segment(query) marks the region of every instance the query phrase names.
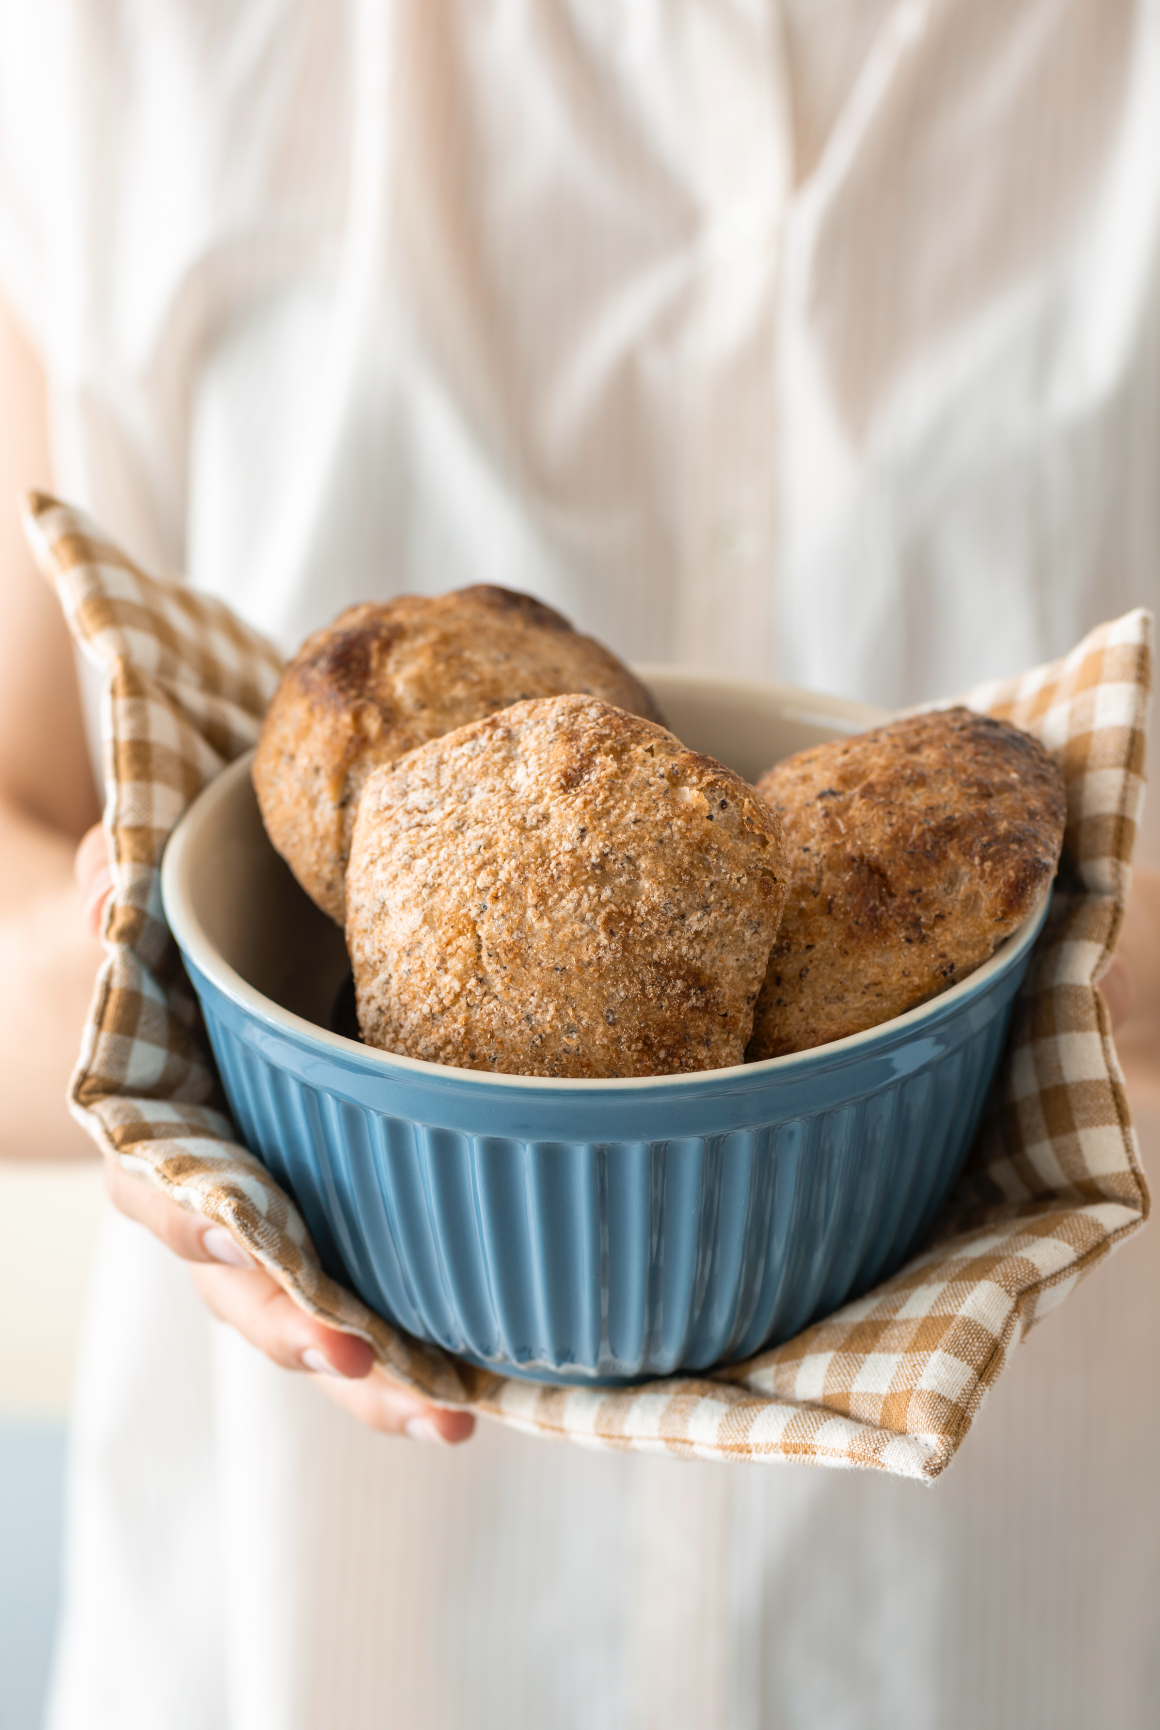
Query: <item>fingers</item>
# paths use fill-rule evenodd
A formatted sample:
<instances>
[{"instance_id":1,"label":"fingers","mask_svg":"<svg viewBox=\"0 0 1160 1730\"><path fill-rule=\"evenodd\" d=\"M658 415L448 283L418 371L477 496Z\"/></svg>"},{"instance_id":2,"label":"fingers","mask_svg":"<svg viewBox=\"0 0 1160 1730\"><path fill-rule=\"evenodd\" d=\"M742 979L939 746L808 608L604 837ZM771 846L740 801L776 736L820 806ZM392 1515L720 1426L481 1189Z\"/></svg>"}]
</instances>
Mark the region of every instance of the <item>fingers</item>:
<instances>
[{"instance_id":1,"label":"fingers","mask_svg":"<svg viewBox=\"0 0 1160 1730\"><path fill-rule=\"evenodd\" d=\"M231 1323L254 1345L282 1367L302 1369L302 1352L317 1352L319 1361L343 1376L366 1376L375 1360L371 1348L362 1341L317 1322L302 1312L270 1276L261 1269L227 1230L177 1206L145 1180L125 1173L112 1160L106 1162L106 1187L112 1204L128 1217L146 1228L176 1255L222 1277L202 1284L202 1295L218 1318Z\"/></svg>"},{"instance_id":2,"label":"fingers","mask_svg":"<svg viewBox=\"0 0 1160 1730\"><path fill-rule=\"evenodd\" d=\"M105 1161L106 1190L112 1204L122 1213L147 1229L168 1248L183 1259L196 1262L227 1261L233 1266L253 1269L255 1264L237 1242L220 1227L211 1226L206 1217L183 1210L146 1180L126 1173L111 1158Z\"/></svg>"},{"instance_id":3,"label":"fingers","mask_svg":"<svg viewBox=\"0 0 1160 1730\"><path fill-rule=\"evenodd\" d=\"M1123 955L1116 953L1099 983L1098 988L1106 1003L1112 1028L1117 1028L1128 1018L1132 1010L1135 994L1132 970Z\"/></svg>"},{"instance_id":4,"label":"fingers","mask_svg":"<svg viewBox=\"0 0 1160 1730\"><path fill-rule=\"evenodd\" d=\"M301 1310L271 1276L258 1266L227 1230L182 1209L143 1179L125 1173L110 1159L106 1163L106 1184L111 1201L121 1212L146 1228L173 1252L194 1265L193 1276L204 1301L218 1320L235 1328L249 1343L283 1369L311 1373L327 1394L363 1424L384 1434L405 1435L415 1440L455 1443L468 1439L475 1426L471 1414L438 1408L376 1368L373 1351L365 1341L319 1322Z\"/></svg>"},{"instance_id":5,"label":"fingers","mask_svg":"<svg viewBox=\"0 0 1160 1730\"><path fill-rule=\"evenodd\" d=\"M205 1302L217 1319L231 1326L274 1363L287 1370L308 1370L320 1375L359 1378L369 1375L375 1360L371 1347L363 1340L328 1327L306 1314L264 1270L245 1271L204 1262L194 1269L194 1280Z\"/></svg>"},{"instance_id":6,"label":"fingers","mask_svg":"<svg viewBox=\"0 0 1160 1730\"><path fill-rule=\"evenodd\" d=\"M249 1273L204 1263L194 1269L193 1278L210 1311L222 1322L231 1326L273 1362L288 1370L305 1370L315 1376L321 1390L363 1424L382 1433L407 1436L414 1440L452 1444L468 1439L475 1427L472 1414L441 1409L395 1381L375 1365L371 1348L361 1340L329 1328L305 1314L277 1284L260 1269Z\"/></svg>"},{"instance_id":7,"label":"fingers","mask_svg":"<svg viewBox=\"0 0 1160 1730\"><path fill-rule=\"evenodd\" d=\"M365 1426L385 1434L407 1436L410 1440L447 1445L458 1445L470 1438L476 1426L472 1413L433 1406L411 1391L394 1382L382 1369L376 1368L367 1378L357 1381L344 1381L328 1377L319 1379L320 1390Z\"/></svg>"},{"instance_id":8,"label":"fingers","mask_svg":"<svg viewBox=\"0 0 1160 1730\"><path fill-rule=\"evenodd\" d=\"M102 824L98 823L88 830L78 846L74 860L74 872L84 899L84 917L86 928L92 936L99 935L106 902L114 886L105 832Z\"/></svg>"}]
</instances>

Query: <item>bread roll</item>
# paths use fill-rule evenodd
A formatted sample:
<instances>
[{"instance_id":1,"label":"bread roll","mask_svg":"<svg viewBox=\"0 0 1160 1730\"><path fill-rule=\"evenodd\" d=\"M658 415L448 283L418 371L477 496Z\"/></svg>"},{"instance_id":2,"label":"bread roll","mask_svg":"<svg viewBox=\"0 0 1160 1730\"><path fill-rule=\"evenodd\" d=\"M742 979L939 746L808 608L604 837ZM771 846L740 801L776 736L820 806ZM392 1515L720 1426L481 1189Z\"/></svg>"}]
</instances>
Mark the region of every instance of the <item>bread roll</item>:
<instances>
[{"instance_id":1,"label":"bread roll","mask_svg":"<svg viewBox=\"0 0 1160 1730\"><path fill-rule=\"evenodd\" d=\"M751 1061L799 1051L867 1029L906 1011L969 975L1037 906L1056 870L1064 831L1065 797L1061 772L1038 741L1014 727L958 707L906 718L869 732L804 751L769 770L756 785L783 822L792 871L790 892L758 1005L748 1055Z\"/></svg>"},{"instance_id":2,"label":"bread roll","mask_svg":"<svg viewBox=\"0 0 1160 1730\"><path fill-rule=\"evenodd\" d=\"M555 1077L639 1076L716 1068L741 1062L785 895L787 872L780 825L772 810L732 771L683 747L664 729L592 697L563 696L521 703L421 747L367 779L356 818L347 883L347 932L363 1038L382 1049L472 1069Z\"/></svg>"},{"instance_id":3,"label":"bread roll","mask_svg":"<svg viewBox=\"0 0 1160 1730\"><path fill-rule=\"evenodd\" d=\"M655 721L660 718L647 690L615 656L531 596L482 585L433 598L410 596L352 607L306 641L286 672L265 719L252 774L266 831L308 894L340 925L345 919L344 876L360 789L371 771L423 743L523 699L574 692L591 693Z\"/></svg>"}]
</instances>

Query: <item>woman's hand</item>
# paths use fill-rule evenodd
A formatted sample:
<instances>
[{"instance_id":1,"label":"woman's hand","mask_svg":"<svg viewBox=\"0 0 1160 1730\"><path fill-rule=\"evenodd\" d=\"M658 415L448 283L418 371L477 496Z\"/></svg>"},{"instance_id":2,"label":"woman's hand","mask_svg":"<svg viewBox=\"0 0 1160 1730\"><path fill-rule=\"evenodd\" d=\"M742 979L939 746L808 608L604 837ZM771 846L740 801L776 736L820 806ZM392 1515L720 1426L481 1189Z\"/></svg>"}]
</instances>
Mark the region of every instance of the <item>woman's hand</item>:
<instances>
[{"instance_id":1,"label":"woman's hand","mask_svg":"<svg viewBox=\"0 0 1160 1730\"><path fill-rule=\"evenodd\" d=\"M1131 1094L1139 1101L1160 1102L1160 872L1138 869L1133 873L1133 882L1117 952L1100 985L1116 1035L1117 1050Z\"/></svg>"},{"instance_id":2,"label":"woman's hand","mask_svg":"<svg viewBox=\"0 0 1160 1730\"><path fill-rule=\"evenodd\" d=\"M106 1186L114 1207L150 1231L174 1253L192 1264L193 1278L209 1310L222 1322L231 1326L275 1364L288 1371L311 1374L322 1391L367 1426L387 1434L406 1435L412 1439L453 1444L469 1439L476 1422L471 1414L438 1407L395 1381L376 1366L371 1348L360 1339L323 1325L300 1309L272 1277L254 1263L227 1230L182 1209L138 1178L125 1174L111 1160L106 1162Z\"/></svg>"},{"instance_id":3,"label":"woman's hand","mask_svg":"<svg viewBox=\"0 0 1160 1730\"><path fill-rule=\"evenodd\" d=\"M220 1321L231 1326L274 1363L289 1371L309 1373L330 1398L372 1429L426 1441L458 1443L471 1437L475 1419L468 1413L440 1408L393 1380L376 1366L370 1346L355 1337L325 1326L302 1311L272 1277L257 1265L227 1230L178 1207L142 1179L125 1174L111 1160L106 1162L106 1185L111 1202L124 1214L149 1230L174 1253L192 1264L193 1278L208 1308ZM98 824L85 835L76 854L76 871L90 931L98 932L112 883L103 831Z\"/></svg>"}]
</instances>

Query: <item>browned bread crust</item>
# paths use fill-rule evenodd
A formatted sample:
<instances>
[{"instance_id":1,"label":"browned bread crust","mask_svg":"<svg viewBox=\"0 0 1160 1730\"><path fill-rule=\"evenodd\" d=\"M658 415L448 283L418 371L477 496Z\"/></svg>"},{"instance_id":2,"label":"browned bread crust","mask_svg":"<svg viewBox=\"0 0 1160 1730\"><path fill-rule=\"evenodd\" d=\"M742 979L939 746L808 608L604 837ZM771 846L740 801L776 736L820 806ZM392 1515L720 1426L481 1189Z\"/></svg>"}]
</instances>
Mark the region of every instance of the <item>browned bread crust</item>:
<instances>
[{"instance_id":1,"label":"browned bread crust","mask_svg":"<svg viewBox=\"0 0 1160 1730\"><path fill-rule=\"evenodd\" d=\"M330 626L309 637L287 670L266 717L253 768L254 782L266 831L307 892L338 924L344 921L344 876L360 789L371 771L428 741L521 700L574 692L592 694L654 720L661 719L647 690L616 657L531 596L496 587L475 586L433 598L409 596L347 608Z\"/></svg>"},{"instance_id":2,"label":"browned bread crust","mask_svg":"<svg viewBox=\"0 0 1160 1730\"><path fill-rule=\"evenodd\" d=\"M358 809L347 879L347 936L364 1039L383 1049L467 1068L556 1077L637 1076L714 1068L741 1062L785 895L787 872L779 819L738 776L712 759L687 750L666 730L591 697L563 696L521 703L422 747L367 779Z\"/></svg>"},{"instance_id":3,"label":"browned bread crust","mask_svg":"<svg viewBox=\"0 0 1160 1730\"><path fill-rule=\"evenodd\" d=\"M870 1028L928 999L972 972L1038 904L1057 867L1064 829L1065 797L1061 772L1039 743L1021 730L960 707L906 718L855 737L809 749L773 767L756 785L782 818L793 871L790 893L758 1004L748 1056L752 1061L802 1050Z\"/></svg>"}]
</instances>

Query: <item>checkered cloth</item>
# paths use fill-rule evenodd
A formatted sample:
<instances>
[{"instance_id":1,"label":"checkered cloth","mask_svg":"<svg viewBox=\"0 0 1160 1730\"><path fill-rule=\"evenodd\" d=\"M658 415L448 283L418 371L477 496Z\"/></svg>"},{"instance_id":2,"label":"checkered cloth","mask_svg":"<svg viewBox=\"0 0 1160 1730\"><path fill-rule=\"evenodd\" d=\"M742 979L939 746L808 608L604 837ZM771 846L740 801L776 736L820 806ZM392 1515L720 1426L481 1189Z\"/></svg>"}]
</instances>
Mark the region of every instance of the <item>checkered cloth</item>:
<instances>
[{"instance_id":1,"label":"checkered cloth","mask_svg":"<svg viewBox=\"0 0 1160 1730\"><path fill-rule=\"evenodd\" d=\"M76 641L105 674L106 821L115 882L102 933L107 950L70 1096L73 1109L106 1154L180 1204L228 1228L310 1314L368 1340L389 1372L442 1403L470 1406L524 1431L593 1445L702 1458L872 1467L921 1480L938 1477L956 1453L986 1392L1027 1330L1147 1216L1148 1198L1104 1005L1095 988L1120 931L1143 783L1143 749L1150 671L1150 617L1140 610L1096 629L1065 660L968 693L965 702L1034 732L1064 768L1069 818L1056 895L1018 1002L1005 1060L977 1141L934 1242L890 1281L779 1347L703 1377L675 1377L626 1389L543 1387L484 1372L401 1334L324 1274L296 1207L234 1135L192 993L161 910L158 870L167 835L193 797L225 764L253 744L282 667L276 651L220 603L139 570L80 513L40 494L28 499L26 527L41 568L55 584Z\"/></svg>"}]
</instances>

